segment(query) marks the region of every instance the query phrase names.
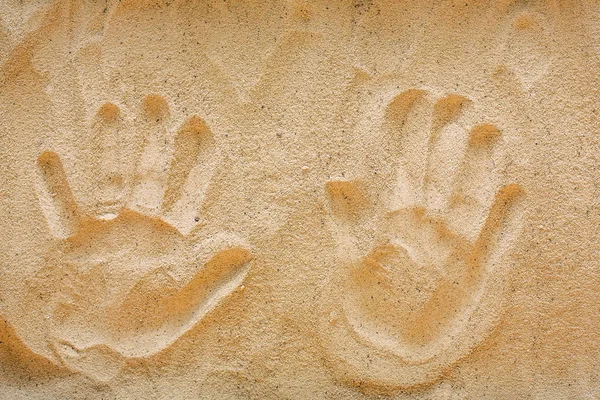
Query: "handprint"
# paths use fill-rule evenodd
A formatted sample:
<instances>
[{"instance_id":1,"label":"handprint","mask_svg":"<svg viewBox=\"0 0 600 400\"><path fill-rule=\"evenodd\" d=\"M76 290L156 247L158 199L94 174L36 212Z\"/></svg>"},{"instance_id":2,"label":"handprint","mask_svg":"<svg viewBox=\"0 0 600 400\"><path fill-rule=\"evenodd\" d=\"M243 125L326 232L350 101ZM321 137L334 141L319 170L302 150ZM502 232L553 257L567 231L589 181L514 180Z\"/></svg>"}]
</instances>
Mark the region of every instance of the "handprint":
<instances>
[{"instance_id":1,"label":"handprint","mask_svg":"<svg viewBox=\"0 0 600 400\"><path fill-rule=\"evenodd\" d=\"M384 134L384 145L398 162L393 167L395 180L371 195L366 183L356 180L330 181L326 187L333 230L337 240L341 280L334 283L327 294L333 299L324 324L329 327L323 337L326 350L332 355L332 364L344 380L360 384L387 388L415 386L433 380L446 368L467 354L482 341L495 324L499 302L497 297L507 268L499 264L515 235L522 189L516 184L502 184L494 155L501 138L501 131L492 124L480 124L468 129L464 126L466 112L472 105L466 97L453 94L441 98L432 104L428 92L410 89L392 98L381 113L381 127ZM379 207L370 207L369 198L380 199Z\"/></svg>"},{"instance_id":2,"label":"handprint","mask_svg":"<svg viewBox=\"0 0 600 400\"><path fill-rule=\"evenodd\" d=\"M74 198L67 174L59 156L47 150L38 157L40 183L38 192L41 206L56 244L47 256L47 264L29 283L30 300L37 303L49 322L47 341L59 360L70 367L102 380L109 379L117 372L125 359L148 357L167 348L240 287L248 272L252 255L244 241L229 233L222 233L200 241L194 233L202 198L218 160L214 136L204 121L196 116L189 118L172 137L168 131L169 110L166 101L156 94L144 98L141 116L135 121L143 137L139 152L124 139L125 122L117 106L109 103L100 108L94 124L94 186L91 204L82 204Z\"/></svg>"}]
</instances>

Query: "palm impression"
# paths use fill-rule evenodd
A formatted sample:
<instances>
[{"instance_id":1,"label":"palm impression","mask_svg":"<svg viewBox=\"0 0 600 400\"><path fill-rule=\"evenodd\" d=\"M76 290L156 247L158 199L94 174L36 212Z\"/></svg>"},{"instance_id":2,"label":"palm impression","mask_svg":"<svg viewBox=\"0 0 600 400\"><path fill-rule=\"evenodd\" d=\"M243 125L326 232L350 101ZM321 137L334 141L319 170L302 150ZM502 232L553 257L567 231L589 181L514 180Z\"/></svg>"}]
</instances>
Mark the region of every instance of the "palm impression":
<instances>
[{"instance_id":1,"label":"palm impression","mask_svg":"<svg viewBox=\"0 0 600 400\"><path fill-rule=\"evenodd\" d=\"M480 344L498 321L501 292L508 268L504 263L506 254L518 232L521 188L516 184L503 184L497 159L502 145L502 132L494 125L476 123L472 101L454 93L433 101L429 92L411 89L382 102L378 99L363 115L379 114L383 148L389 152L393 165L387 181L351 180L330 181L327 185L332 228L337 239L340 280L331 285L328 298L333 299L324 321L323 342L334 369L342 379L355 384L387 388L411 387L435 380L447 368ZM358 129L363 134L374 127L371 119Z\"/></svg>"},{"instance_id":2,"label":"palm impression","mask_svg":"<svg viewBox=\"0 0 600 400\"><path fill-rule=\"evenodd\" d=\"M233 234L224 233L199 242L194 229L201 219L197 214L219 157L213 134L201 117L193 116L179 126L174 135L170 133L170 117L166 101L156 94L144 98L140 115L133 123L135 129L128 129L118 107L112 104L104 104L96 114L90 168L92 194L87 204L77 201L69 184L69 178L57 153L45 151L38 158L40 204L56 243L47 256L47 264L29 284L32 301L37 301L49 324L46 339L56 358L70 367L100 379L110 379L125 359L148 357L167 348L222 302L240 286L248 272L251 256L247 245ZM127 143L126 132L137 131L141 139Z\"/></svg>"}]
</instances>

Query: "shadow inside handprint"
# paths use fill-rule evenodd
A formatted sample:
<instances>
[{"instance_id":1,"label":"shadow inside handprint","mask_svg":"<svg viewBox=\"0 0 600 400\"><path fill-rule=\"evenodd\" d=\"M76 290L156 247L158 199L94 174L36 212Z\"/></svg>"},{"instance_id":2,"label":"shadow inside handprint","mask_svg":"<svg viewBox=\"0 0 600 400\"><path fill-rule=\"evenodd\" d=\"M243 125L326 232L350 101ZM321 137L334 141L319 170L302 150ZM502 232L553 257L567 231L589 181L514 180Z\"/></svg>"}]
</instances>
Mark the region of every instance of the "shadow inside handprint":
<instances>
[{"instance_id":1,"label":"shadow inside handprint","mask_svg":"<svg viewBox=\"0 0 600 400\"><path fill-rule=\"evenodd\" d=\"M498 226L492 226L502 220L503 207L510 204L521 191L517 184L504 187L498 194L495 206L491 210L488 222L477 241L473 243L451 231L444 222L428 216L422 208L403 209L389 214L384 228L387 241L377 246L352 268L348 284L358 296L349 296L346 309L349 319L357 332L370 339L377 337L383 343L401 342L404 349L412 349L414 355L420 354L425 347L446 333L459 313L467 307L477 294L477 286L484 278L484 264L487 260L489 248L496 237ZM412 359L409 352L401 352L401 356Z\"/></svg>"}]
</instances>

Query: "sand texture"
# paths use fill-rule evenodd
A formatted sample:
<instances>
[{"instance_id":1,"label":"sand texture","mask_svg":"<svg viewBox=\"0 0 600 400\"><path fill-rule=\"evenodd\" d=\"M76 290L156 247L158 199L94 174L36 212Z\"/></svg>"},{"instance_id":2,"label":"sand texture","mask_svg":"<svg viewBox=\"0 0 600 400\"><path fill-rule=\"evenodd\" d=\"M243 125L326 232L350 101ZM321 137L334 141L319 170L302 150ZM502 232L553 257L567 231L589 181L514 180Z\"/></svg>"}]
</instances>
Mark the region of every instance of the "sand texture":
<instances>
[{"instance_id":1,"label":"sand texture","mask_svg":"<svg viewBox=\"0 0 600 400\"><path fill-rule=\"evenodd\" d=\"M597 399L600 391L600 2L559 0L365 1L1 0L0 11L0 399Z\"/></svg>"}]
</instances>

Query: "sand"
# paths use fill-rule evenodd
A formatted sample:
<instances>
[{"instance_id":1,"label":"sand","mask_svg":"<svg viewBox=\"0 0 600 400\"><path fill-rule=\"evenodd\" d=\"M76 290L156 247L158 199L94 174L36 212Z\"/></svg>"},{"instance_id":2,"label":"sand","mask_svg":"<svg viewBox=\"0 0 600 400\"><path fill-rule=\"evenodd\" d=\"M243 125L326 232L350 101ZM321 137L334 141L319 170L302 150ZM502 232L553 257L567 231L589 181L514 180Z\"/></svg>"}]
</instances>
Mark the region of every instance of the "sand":
<instances>
[{"instance_id":1,"label":"sand","mask_svg":"<svg viewBox=\"0 0 600 400\"><path fill-rule=\"evenodd\" d=\"M599 166L600 4L593 1L141 1L3 1L0 9L0 399L579 399L600 397L600 183Z\"/></svg>"}]
</instances>

